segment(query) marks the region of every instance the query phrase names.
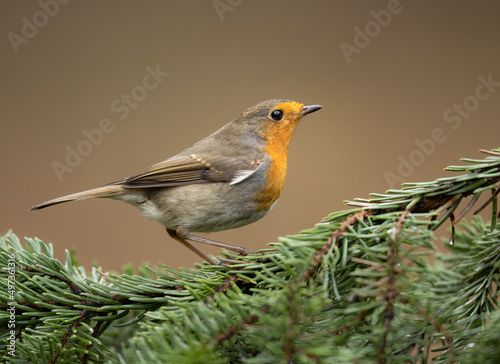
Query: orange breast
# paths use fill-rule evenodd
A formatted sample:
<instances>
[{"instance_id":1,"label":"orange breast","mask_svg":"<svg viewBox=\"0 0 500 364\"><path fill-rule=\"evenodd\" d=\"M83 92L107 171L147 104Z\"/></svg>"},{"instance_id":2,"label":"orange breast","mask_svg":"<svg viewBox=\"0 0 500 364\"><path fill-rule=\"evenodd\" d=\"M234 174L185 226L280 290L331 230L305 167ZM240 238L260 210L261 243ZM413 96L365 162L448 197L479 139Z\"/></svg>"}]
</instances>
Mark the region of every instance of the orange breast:
<instances>
[{"instance_id":1,"label":"orange breast","mask_svg":"<svg viewBox=\"0 0 500 364\"><path fill-rule=\"evenodd\" d=\"M268 154L272 162L269 165L266 175L267 184L265 188L258 194L257 198L258 202L257 207L258 210L269 210L280 196L284 186L287 170L287 164L288 148L297 122L293 121L286 125L271 124L263 134L267 140L266 147L262 149Z\"/></svg>"}]
</instances>

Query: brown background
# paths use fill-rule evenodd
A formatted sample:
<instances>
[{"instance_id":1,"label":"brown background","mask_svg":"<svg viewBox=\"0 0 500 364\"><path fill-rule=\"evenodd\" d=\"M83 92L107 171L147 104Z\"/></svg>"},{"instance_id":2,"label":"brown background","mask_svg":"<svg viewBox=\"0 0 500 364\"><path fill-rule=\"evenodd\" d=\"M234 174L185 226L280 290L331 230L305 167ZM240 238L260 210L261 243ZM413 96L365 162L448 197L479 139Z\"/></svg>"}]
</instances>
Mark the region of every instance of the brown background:
<instances>
[{"instance_id":1,"label":"brown background","mask_svg":"<svg viewBox=\"0 0 500 364\"><path fill-rule=\"evenodd\" d=\"M59 7L58 12L15 52L8 36L10 32L22 36L23 16L30 21L42 9L36 1L2 2L0 6L1 62L1 152L0 233L11 229L20 236L36 236L53 243L60 258L65 249L76 246L79 259L87 268L97 260L105 270L118 269L128 262L161 261L175 267L190 266L200 259L169 238L160 225L145 220L131 207L116 201L97 200L66 204L33 213L26 210L35 203L117 180L174 154L222 126L250 105L271 98L288 98L308 104L324 104L324 109L302 121L291 145L287 183L279 204L267 218L245 228L209 235L213 238L258 249L277 238L312 226L330 212L344 208L342 200L366 196L371 192L382 192L390 188L384 172L396 173L401 160L417 153L416 140L429 139L436 128L441 128L447 137L404 179L421 182L446 175L441 168L458 162L459 157L481 157L477 149L500 147L500 88L494 90L456 130L442 118L446 110L474 94L480 76L500 81L500 26L498 1L402 1L385 27L374 25L373 12L387 15L388 1L218 1L233 6L219 17L212 1L72 1ZM67 145L74 148L85 138L81 131L95 129L106 116L116 126L71 173L65 173L60 183L51 165L55 161L64 163ZM110 107L113 101L142 83L147 65L170 73L123 121ZM339 45L343 42L354 46L355 27L366 28L377 34L348 62Z\"/></svg>"}]
</instances>

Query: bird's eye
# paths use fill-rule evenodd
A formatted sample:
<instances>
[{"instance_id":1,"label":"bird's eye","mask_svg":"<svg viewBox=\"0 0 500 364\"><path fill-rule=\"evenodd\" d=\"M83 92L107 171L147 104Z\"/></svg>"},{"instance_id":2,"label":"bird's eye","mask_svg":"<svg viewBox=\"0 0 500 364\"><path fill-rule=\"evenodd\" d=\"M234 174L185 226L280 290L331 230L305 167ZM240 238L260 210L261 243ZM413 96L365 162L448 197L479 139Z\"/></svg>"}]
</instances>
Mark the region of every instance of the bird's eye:
<instances>
[{"instance_id":1,"label":"bird's eye","mask_svg":"<svg viewBox=\"0 0 500 364\"><path fill-rule=\"evenodd\" d=\"M283 116L283 111L279 110L273 110L271 114L272 119L278 121L282 120Z\"/></svg>"}]
</instances>

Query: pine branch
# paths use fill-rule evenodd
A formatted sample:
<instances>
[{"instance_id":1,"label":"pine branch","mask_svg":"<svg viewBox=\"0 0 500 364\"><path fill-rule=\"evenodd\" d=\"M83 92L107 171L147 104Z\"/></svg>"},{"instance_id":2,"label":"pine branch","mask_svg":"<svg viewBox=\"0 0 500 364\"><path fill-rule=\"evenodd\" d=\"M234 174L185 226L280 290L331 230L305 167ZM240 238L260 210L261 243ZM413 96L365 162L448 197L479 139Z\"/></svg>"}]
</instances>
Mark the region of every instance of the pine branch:
<instances>
[{"instance_id":1,"label":"pine branch","mask_svg":"<svg viewBox=\"0 0 500 364\"><path fill-rule=\"evenodd\" d=\"M471 165L448 167L449 171L462 174L430 182L406 184L402 190L391 190L384 194L374 194L372 198L348 202L356 208L331 214L313 228L285 237L257 254L241 257L224 251L222 259L228 266L199 265L196 269L175 270L169 267L143 268L139 274L108 274L94 268L89 274L75 264L67 251L65 263L54 258L52 246L37 239L26 239L27 248L10 232L0 242L1 287L0 292L0 337L7 345L0 349L5 361L11 363L86 363L90 362L129 363L173 362L178 363L272 363L277 362L310 363L388 363L427 362L433 357L438 363L474 362L474 353L500 355L494 341L500 334L498 327L498 286L500 274L500 227L497 223L497 204L500 176L500 150L493 150L482 160L464 159ZM450 252L435 254L434 231L448 220L452 225ZM469 223L462 218L474 208L486 190L492 193L475 212L491 206L491 222L485 223L477 217ZM464 199L470 196L471 200L462 208Z\"/></svg>"}]
</instances>

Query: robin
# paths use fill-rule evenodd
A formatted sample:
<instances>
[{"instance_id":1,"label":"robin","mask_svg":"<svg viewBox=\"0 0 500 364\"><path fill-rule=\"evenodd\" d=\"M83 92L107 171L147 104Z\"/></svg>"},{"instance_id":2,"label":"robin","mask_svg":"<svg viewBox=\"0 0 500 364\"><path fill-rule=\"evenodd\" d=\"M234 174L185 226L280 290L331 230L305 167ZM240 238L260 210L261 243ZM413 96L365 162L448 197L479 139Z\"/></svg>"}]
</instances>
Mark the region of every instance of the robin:
<instances>
[{"instance_id":1,"label":"robin","mask_svg":"<svg viewBox=\"0 0 500 364\"><path fill-rule=\"evenodd\" d=\"M191 234L191 232L208 233L240 227L259 220L272 210L281 194L286 177L288 149L294 131L301 118L323 107L319 105L305 106L301 103L283 99L272 99L260 103L246 110L225 126L176 155L117 182L110 183L100 187L61 197L34 206L29 210L36 210L60 203L91 198L109 198L124 201L138 208L141 214L162 224L170 236L213 265L217 263L188 241L203 243L234 251L245 255L253 252L245 248L218 242Z\"/></svg>"}]
</instances>

